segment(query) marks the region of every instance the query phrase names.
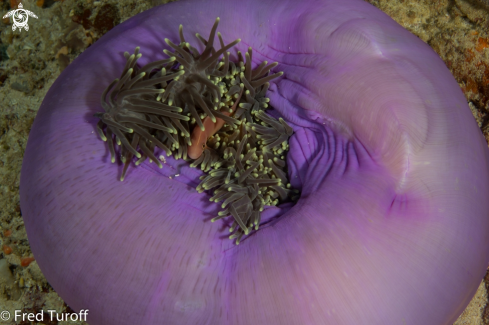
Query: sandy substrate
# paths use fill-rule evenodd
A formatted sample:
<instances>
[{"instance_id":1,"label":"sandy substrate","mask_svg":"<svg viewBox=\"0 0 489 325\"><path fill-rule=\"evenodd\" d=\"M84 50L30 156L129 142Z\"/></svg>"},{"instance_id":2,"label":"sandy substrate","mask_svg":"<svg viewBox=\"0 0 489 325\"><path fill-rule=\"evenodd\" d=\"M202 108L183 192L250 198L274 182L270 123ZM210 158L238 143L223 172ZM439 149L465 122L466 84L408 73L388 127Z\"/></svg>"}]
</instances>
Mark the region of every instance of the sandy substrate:
<instances>
[{"instance_id":1,"label":"sandy substrate","mask_svg":"<svg viewBox=\"0 0 489 325\"><path fill-rule=\"evenodd\" d=\"M36 262L29 259L32 255L20 212L19 197L19 182L22 159L30 128L44 96L61 71L81 53L111 28L140 12L169 1L131 0L114 1L72 0L57 1L51 0L23 0L24 8L34 12L39 18L29 18L30 31L12 31L11 22L7 19L0 22L0 247L0 310L35 312L53 310L60 312L71 311L46 281ZM373 4L388 14L435 49L455 76L466 96L475 118L488 141L489 135L489 0L368 0ZM489 324L489 310L487 300L487 290L489 286L489 275L486 275L471 303L455 324ZM0 1L0 12L2 16L16 4L16 0ZM56 321L42 324L85 324L84 322ZM6 321L1 324L15 324ZM26 322L20 324L39 324Z\"/></svg>"}]
</instances>

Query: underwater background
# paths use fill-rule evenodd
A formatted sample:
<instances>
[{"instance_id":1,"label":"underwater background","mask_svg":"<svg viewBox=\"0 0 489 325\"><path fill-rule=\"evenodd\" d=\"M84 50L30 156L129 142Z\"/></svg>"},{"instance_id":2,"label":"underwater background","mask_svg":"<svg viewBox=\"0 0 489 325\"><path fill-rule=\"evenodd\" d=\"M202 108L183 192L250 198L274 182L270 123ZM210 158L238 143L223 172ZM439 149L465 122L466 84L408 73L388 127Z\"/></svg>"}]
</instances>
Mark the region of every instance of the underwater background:
<instances>
[{"instance_id":1,"label":"underwater background","mask_svg":"<svg viewBox=\"0 0 489 325\"><path fill-rule=\"evenodd\" d=\"M33 12L38 18L29 18L29 31L12 31L12 22L10 18L0 20L0 247L0 310L35 312L51 309L60 313L71 311L46 281L32 255L22 219L19 200L19 185L21 164L30 128L43 98L60 73L65 68L83 51L116 25L145 10L169 2L165 0L123 0L119 1L67 0L23 0L23 8ZM487 141L489 141L489 0L369 0L368 2L380 9L432 47L440 56L457 80L465 95L473 114ZM489 286L489 274L486 274L473 300L455 324L489 324L489 308L487 298ZM0 16L17 7L21 0L1 0L0 5ZM52 322L48 324L87 324L83 322Z\"/></svg>"}]
</instances>

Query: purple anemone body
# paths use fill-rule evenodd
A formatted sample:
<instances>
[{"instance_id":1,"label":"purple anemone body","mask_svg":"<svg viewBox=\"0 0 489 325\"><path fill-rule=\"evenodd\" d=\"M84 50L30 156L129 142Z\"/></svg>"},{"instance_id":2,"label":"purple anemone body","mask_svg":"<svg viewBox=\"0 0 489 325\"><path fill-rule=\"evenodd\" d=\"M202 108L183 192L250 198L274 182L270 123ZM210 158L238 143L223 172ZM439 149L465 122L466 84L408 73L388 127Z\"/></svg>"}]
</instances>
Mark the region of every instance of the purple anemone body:
<instances>
[{"instance_id":1,"label":"purple anemone body","mask_svg":"<svg viewBox=\"0 0 489 325\"><path fill-rule=\"evenodd\" d=\"M51 285L74 310L88 309L89 324L413 324L420 325L451 324L465 308L477 288L487 267L489 250L489 151L456 81L434 51L379 10L361 0L261 1L180 1L146 11L117 26L77 58L60 76L48 93L33 124L22 167L21 206L31 247L38 263ZM243 41L231 50L232 55L251 46L255 66L264 60L280 62L274 71L285 71L282 77L272 81L268 95L271 105L294 129L287 160L291 184L302 192L297 205L266 209L260 229L237 245L227 238L227 228L220 222L208 222L220 210L218 205L208 201L209 195L195 191L201 172L169 157L161 170L147 162L130 170L124 182L119 181L121 165L111 164L108 149L96 134L94 113L101 111L100 98L105 87L120 74L125 63L123 52L141 46L141 64L163 59L164 37L177 42L179 24L183 24L186 37L196 45L195 32L207 35L216 17L221 17L219 28L226 43L240 37Z\"/></svg>"}]
</instances>

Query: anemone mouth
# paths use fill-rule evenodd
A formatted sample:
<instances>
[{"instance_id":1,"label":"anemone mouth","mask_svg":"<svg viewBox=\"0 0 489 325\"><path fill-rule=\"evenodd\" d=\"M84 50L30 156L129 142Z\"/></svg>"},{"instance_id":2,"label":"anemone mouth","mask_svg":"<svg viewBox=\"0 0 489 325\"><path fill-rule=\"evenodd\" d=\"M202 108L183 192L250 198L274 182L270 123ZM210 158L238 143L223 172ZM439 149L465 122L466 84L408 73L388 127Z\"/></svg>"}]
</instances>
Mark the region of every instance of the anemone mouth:
<instances>
[{"instance_id":1,"label":"anemone mouth","mask_svg":"<svg viewBox=\"0 0 489 325\"><path fill-rule=\"evenodd\" d=\"M179 29L180 44L175 44L168 39L164 40L174 51L162 50L170 58L149 63L141 68L136 64L141 55L137 46L133 54L123 53L127 61L120 78L113 81L102 94L101 104L106 113L95 113L100 120L97 125L97 132L102 140L107 142L112 164L115 162L117 145L123 166L121 181L125 178L127 170L133 161L136 166L147 160L156 163L159 168L164 167L155 154L155 149L159 148L176 159L183 159L189 162L191 167L200 167L207 175L201 176L197 192L212 191L211 202L221 202L221 210L211 222L231 216L234 221L228 230L232 233L229 237L239 243L243 235L247 235L253 230L258 230L264 206L275 206L282 202L297 200L299 192L291 188L287 173L286 155L289 148L288 140L294 131L281 117L277 119L263 112L269 108L269 100L266 96L271 80L281 76L282 72L270 73L277 64L264 61L252 70L252 47L243 55L239 51L237 64L230 60L227 50L239 43L240 38L225 46L221 34L217 33L221 48L216 51L214 41L219 21L218 17L211 30L208 41L197 33L197 38L205 45L202 54L185 40L182 24Z\"/></svg>"}]
</instances>

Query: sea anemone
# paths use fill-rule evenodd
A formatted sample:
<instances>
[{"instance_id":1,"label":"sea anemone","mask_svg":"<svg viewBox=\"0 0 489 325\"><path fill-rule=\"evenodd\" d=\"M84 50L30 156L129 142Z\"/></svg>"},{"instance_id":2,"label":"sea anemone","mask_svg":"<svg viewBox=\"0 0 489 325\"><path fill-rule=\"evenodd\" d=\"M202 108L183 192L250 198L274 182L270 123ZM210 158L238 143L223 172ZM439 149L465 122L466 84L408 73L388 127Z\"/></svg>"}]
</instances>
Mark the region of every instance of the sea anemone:
<instances>
[{"instance_id":1,"label":"sea anemone","mask_svg":"<svg viewBox=\"0 0 489 325\"><path fill-rule=\"evenodd\" d=\"M219 32L221 50L215 51L213 43L220 18L217 18L207 41L197 34L205 47L202 53L185 41L182 24L179 29L180 42L178 46L167 39L164 41L176 51L163 50L171 58L149 63L138 70L136 63L141 56L138 46L133 54L124 53L127 61L120 78L113 81L102 94L101 105L106 112L93 115L101 119L96 128L102 140L107 142L112 162L115 162L114 135L117 144L121 146L120 157L124 165L121 177L122 182L134 156L138 158L134 165L139 165L148 158L162 168L162 164L154 154L154 148L158 147L170 155L175 152L175 159L186 158L196 159L189 165L209 172L197 187L198 192L215 189L209 201L222 202L222 210L212 222L231 215L234 221L230 228L230 239L236 238L236 244L254 228L258 230L261 213L265 206L274 206L292 196L285 168L284 155L288 148L287 140L293 133L292 129L282 118L276 119L264 113L263 109L268 107L266 95L270 81L282 75L281 71L271 75L266 75L277 63L268 64L265 60L255 70L251 69L252 47L245 55L246 61L238 51L238 70L226 51L238 43L239 39L225 46ZM222 54L224 62L218 62Z\"/></svg>"},{"instance_id":2,"label":"sea anemone","mask_svg":"<svg viewBox=\"0 0 489 325\"><path fill-rule=\"evenodd\" d=\"M20 194L23 217L34 256L50 284L73 310L88 309L89 324L450 324L458 317L478 287L487 266L489 249L489 151L456 81L434 51L373 6L361 0L330 1L182 1L148 10L111 30L66 68L49 91L34 122L22 166ZM220 130L229 136L239 129L242 148L243 160L253 148L246 132L267 135L263 147L288 137L284 159L270 162L287 169L286 178L279 183L300 190L300 199L263 207L260 215L246 220L261 227L236 243L227 239L232 222L249 212L240 211L220 213L231 218L215 219L221 211L209 182L225 183L224 164L216 147ZM245 77L275 61L262 85L251 84L256 95L244 85L234 88L229 99L200 75L203 70L220 78L229 66L242 60ZM219 49L211 50L213 38L193 37L196 33L216 33L214 18L219 16ZM187 83L177 82L169 89L170 82L192 70L189 66L199 67ZM186 159L185 149L194 146L193 139L202 146ZM207 57L222 60L208 65L198 57L207 52ZM226 155L235 165L241 156L229 149ZM263 122L245 121L247 113ZM232 108L237 117L221 113ZM248 166L254 166L260 159L258 154Z\"/></svg>"}]
</instances>

